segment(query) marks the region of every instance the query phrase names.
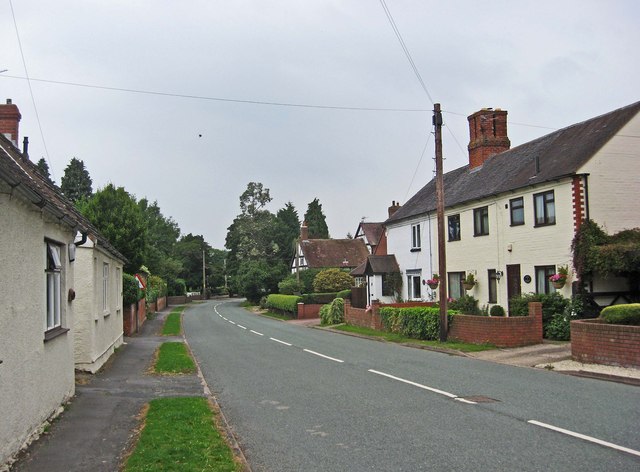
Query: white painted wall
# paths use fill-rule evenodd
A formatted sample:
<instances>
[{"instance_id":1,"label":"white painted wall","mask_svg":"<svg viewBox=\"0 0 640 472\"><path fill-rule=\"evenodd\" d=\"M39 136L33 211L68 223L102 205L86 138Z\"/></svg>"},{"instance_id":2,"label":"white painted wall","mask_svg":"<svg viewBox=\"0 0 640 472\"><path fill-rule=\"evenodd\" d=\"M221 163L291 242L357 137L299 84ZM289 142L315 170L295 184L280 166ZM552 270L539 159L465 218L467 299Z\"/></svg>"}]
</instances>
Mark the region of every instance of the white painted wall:
<instances>
[{"instance_id":1,"label":"white painted wall","mask_svg":"<svg viewBox=\"0 0 640 472\"><path fill-rule=\"evenodd\" d=\"M640 134L640 113L629 122L586 164L580 169L579 173L588 173L589 217L599 224L609 235L623 230L640 227L640 146L637 139Z\"/></svg>"},{"instance_id":2,"label":"white painted wall","mask_svg":"<svg viewBox=\"0 0 640 472\"><path fill-rule=\"evenodd\" d=\"M65 402L74 394L73 330L45 342L44 335L46 324L46 251L45 236L64 245L61 252L62 272L62 327L72 328L74 317L74 304L67 302L67 290L73 287L75 263L69 263L67 247L73 240L75 232L51 219L32 204L25 202L17 195L10 196L10 190L4 183L0 184L0 249L2 263L0 273L0 358L3 362L0 366L0 464L7 462L18 450L27 438Z\"/></svg>"},{"instance_id":3,"label":"white painted wall","mask_svg":"<svg viewBox=\"0 0 640 472\"><path fill-rule=\"evenodd\" d=\"M107 253L97 247L93 241L89 239L83 246L78 247L75 273L77 290L77 297L75 302L74 343L75 361L76 369L94 373L98 371L123 341L122 294L122 264ZM109 266L107 309L103 308L103 267L106 262Z\"/></svg>"}]
</instances>

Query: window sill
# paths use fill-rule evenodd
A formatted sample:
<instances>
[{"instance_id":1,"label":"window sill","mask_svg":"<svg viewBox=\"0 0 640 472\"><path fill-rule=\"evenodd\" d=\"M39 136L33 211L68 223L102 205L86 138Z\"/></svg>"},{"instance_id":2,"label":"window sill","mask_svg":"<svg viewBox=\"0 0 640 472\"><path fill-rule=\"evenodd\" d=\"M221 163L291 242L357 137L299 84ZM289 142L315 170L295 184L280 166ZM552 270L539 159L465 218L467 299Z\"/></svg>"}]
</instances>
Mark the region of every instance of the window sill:
<instances>
[{"instance_id":1,"label":"window sill","mask_svg":"<svg viewBox=\"0 0 640 472\"><path fill-rule=\"evenodd\" d=\"M556 224L555 222L551 222L549 223L545 223L535 224L534 227L535 228L541 227L552 226Z\"/></svg>"},{"instance_id":2,"label":"window sill","mask_svg":"<svg viewBox=\"0 0 640 472\"><path fill-rule=\"evenodd\" d=\"M44 342L47 342L59 336L66 334L69 330L68 328L56 327L49 330L44 333Z\"/></svg>"},{"instance_id":3,"label":"window sill","mask_svg":"<svg viewBox=\"0 0 640 472\"><path fill-rule=\"evenodd\" d=\"M461 240L460 238L458 239L448 239L447 242L456 242Z\"/></svg>"},{"instance_id":4,"label":"window sill","mask_svg":"<svg viewBox=\"0 0 640 472\"><path fill-rule=\"evenodd\" d=\"M414 248L410 249L410 252L420 252L421 250L421 248Z\"/></svg>"},{"instance_id":5,"label":"window sill","mask_svg":"<svg viewBox=\"0 0 640 472\"><path fill-rule=\"evenodd\" d=\"M514 223L510 224L510 227L524 226L525 225L524 221L523 223Z\"/></svg>"},{"instance_id":6,"label":"window sill","mask_svg":"<svg viewBox=\"0 0 640 472\"><path fill-rule=\"evenodd\" d=\"M489 233L485 233L487 234L474 234L474 237L480 237L489 236Z\"/></svg>"}]
</instances>

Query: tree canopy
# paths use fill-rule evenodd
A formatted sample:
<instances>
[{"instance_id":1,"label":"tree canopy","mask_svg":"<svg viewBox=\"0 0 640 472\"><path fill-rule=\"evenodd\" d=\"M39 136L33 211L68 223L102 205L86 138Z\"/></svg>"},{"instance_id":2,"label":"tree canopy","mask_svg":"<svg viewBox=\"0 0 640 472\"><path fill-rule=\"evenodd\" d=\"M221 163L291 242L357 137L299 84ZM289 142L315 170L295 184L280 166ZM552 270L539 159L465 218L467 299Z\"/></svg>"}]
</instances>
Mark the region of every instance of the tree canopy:
<instances>
[{"instance_id":1,"label":"tree canopy","mask_svg":"<svg viewBox=\"0 0 640 472\"><path fill-rule=\"evenodd\" d=\"M41 175L45 177L49 182L53 184L53 180L51 179L50 172L48 164L44 158L43 156L37 163L36 166Z\"/></svg>"},{"instance_id":2,"label":"tree canopy","mask_svg":"<svg viewBox=\"0 0 640 472\"><path fill-rule=\"evenodd\" d=\"M64 195L74 203L78 203L80 200L87 199L92 196L92 181L86 168L83 161L74 157L65 169L64 174L61 179L61 189Z\"/></svg>"},{"instance_id":3,"label":"tree canopy","mask_svg":"<svg viewBox=\"0 0 640 472\"><path fill-rule=\"evenodd\" d=\"M304 219L307 224L309 236L310 239L329 239L329 232L325 216L322 210L322 204L320 204L319 199L316 198L308 204L308 209L304 216Z\"/></svg>"}]
</instances>

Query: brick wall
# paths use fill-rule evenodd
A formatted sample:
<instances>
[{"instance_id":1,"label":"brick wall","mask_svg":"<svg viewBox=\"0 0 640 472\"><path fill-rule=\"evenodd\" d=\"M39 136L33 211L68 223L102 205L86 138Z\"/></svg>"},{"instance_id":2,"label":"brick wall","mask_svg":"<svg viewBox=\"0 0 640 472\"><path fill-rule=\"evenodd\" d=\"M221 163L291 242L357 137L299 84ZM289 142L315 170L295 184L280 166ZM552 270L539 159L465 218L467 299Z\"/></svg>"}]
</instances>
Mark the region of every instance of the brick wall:
<instances>
[{"instance_id":1,"label":"brick wall","mask_svg":"<svg viewBox=\"0 0 640 472\"><path fill-rule=\"evenodd\" d=\"M297 319L308 319L319 318L319 314L320 308L324 305L320 304L311 304L297 303Z\"/></svg>"},{"instance_id":2,"label":"brick wall","mask_svg":"<svg viewBox=\"0 0 640 472\"><path fill-rule=\"evenodd\" d=\"M591 363L629 367L640 368L640 326L631 326L608 324L599 319L591 319L587 320L577 320L571 322L571 344L572 358L577 361L585 363Z\"/></svg>"},{"instance_id":3,"label":"brick wall","mask_svg":"<svg viewBox=\"0 0 640 472\"><path fill-rule=\"evenodd\" d=\"M146 300L143 298L135 304L132 304L127 307L123 307L123 331L125 336L130 336L135 333L139 332L146 319Z\"/></svg>"},{"instance_id":4,"label":"brick wall","mask_svg":"<svg viewBox=\"0 0 640 472\"><path fill-rule=\"evenodd\" d=\"M384 329L379 311L379 303L374 302L369 310L351 307L351 301L345 298L345 322L351 325L383 331Z\"/></svg>"},{"instance_id":5,"label":"brick wall","mask_svg":"<svg viewBox=\"0 0 640 472\"><path fill-rule=\"evenodd\" d=\"M455 315L449 326L449 332L448 339L471 343L488 343L500 347L516 347L542 343L543 338L542 317L542 306L540 302L529 303L529 317L494 317L463 315Z\"/></svg>"}]
</instances>

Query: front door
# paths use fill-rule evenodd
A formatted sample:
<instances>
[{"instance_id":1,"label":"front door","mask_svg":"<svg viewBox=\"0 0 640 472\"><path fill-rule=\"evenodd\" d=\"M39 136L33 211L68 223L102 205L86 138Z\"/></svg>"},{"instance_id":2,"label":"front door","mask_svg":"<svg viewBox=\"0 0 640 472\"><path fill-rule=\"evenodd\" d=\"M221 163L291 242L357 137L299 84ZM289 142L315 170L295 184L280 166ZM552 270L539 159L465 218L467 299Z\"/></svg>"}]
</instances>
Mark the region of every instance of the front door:
<instances>
[{"instance_id":1,"label":"front door","mask_svg":"<svg viewBox=\"0 0 640 472\"><path fill-rule=\"evenodd\" d=\"M521 275L520 264L515 265L507 265L507 292L509 308L509 313L511 313L511 298L521 295Z\"/></svg>"}]
</instances>

